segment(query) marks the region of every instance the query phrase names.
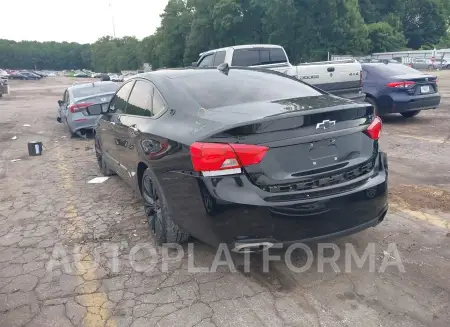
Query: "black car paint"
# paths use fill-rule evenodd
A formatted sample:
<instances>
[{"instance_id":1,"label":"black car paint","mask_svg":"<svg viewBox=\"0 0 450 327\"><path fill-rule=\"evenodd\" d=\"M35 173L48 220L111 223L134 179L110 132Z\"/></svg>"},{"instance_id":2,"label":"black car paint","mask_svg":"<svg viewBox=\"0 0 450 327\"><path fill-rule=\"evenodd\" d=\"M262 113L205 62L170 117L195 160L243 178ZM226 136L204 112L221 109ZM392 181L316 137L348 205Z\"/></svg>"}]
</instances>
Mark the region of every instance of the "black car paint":
<instances>
[{"instance_id":1,"label":"black car paint","mask_svg":"<svg viewBox=\"0 0 450 327\"><path fill-rule=\"evenodd\" d=\"M404 69L403 65L399 63L362 63L363 73L363 91L366 95L374 100L377 106L378 111L378 115L394 113L401 113L409 111L432 109L438 108L441 99L437 84L431 81L436 80L436 76L428 74L424 74L418 71L414 73L415 70L411 69L412 73L406 74L390 74L382 69L389 65L391 68L396 66ZM412 80L416 81L416 86L412 89L413 93L410 93L406 90L387 87L386 84L390 82L403 81L408 81ZM419 88L422 85L429 85L434 91L427 94L421 94Z\"/></svg>"},{"instance_id":2,"label":"black car paint","mask_svg":"<svg viewBox=\"0 0 450 327\"><path fill-rule=\"evenodd\" d=\"M378 141L372 140L362 133L373 118L373 107L366 104L357 104L348 100L325 94L314 98L303 98L239 105L233 107L204 110L182 89L171 81L171 71L159 71L135 77L125 83L132 83L136 80L145 80L153 84L166 101L167 110L156 117L132 116L120 113L108 113L102 116L95 131L102 144L103 154L110 168L114 170L140 195L141 177L148 166L156 175L163 189L173 217L177 224L202 241L214 245L224 242L232 247L237 243L266 240L285 243L315 240L346 235L378 224L385 216L387 209L387 156L379 150ZM292 151L279 153L258 165L246 167L242 174L217 177L205 177L194 171L190 156L189 146L196 141L265 144L276 147L269 152L292 146ZM341 143L337 155L338 159L326 158L313 167L313 160L305 158L305 151L334 141ZM337 121L335 130L319 132L314 126L325 117L331 117ZM267 133L256 136L252 133L233 134L233 130L254 125L262 132L265 128ZM352 169L361 169L360 174L355 179L347 181L340 180L338 186L332 183ZM310 185L311 181L323 183L311 189L296 190L280 187L287 185ZM292 162L300 161L302 167L295 169ZM369 164L369 169L364 172L361 167ZM293 129L293 124L300 124L300 129ZM286 166L280 166L279 155Z\"/></svg>"}]
</instances>

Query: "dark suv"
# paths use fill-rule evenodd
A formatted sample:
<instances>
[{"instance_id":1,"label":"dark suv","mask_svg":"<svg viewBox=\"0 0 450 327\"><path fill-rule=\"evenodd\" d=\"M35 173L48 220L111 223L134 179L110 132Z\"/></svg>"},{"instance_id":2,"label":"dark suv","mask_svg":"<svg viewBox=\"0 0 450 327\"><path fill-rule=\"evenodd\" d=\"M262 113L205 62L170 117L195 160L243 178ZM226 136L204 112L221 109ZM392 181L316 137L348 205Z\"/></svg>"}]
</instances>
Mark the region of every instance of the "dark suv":
<instances>
[{"instance_id":1,"label":"dark suv","mask_svg":"<svg viewBox=\"0 0 450 327\"><path fill-rule=\"evenodd\" d=\"M387 210L387 156L378 149L382 121L374 115L374 107L365 103L358 103L327 94L298 80L279 73L261 70L221 67L221 69L196 69L164 70L138 75L125 82L114 96L95 129L95 145L99 166L105 175L117 173L143 197L148 221L159 242L184 242L191 235L212 245L225 243L237 252L267 249L275 243L302 242L346 235L377 225L385 217ZM87 107L89 112L100 113L102 106Z\"/></svg>"}]
</instances>

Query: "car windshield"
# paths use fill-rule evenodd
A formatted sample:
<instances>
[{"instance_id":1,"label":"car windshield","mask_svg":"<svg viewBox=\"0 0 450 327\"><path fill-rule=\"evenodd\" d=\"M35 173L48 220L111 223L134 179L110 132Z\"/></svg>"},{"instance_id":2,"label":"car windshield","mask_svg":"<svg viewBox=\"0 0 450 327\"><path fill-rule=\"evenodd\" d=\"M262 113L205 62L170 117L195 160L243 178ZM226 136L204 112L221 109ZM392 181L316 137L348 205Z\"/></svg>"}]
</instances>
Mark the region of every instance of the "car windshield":
<instances>
[{"instance_id":1,"label":"car windshield","mask_svg":"<svg viewBox=\"0 0 450 327\"><path fill-rule=\"evenodd\" d=\"M72 93L73 91L73 96L76 98L87 97L93 95L105 93L114 92L118 89L118 85L117 85L113 83L108 83L106 84L95 84L95 86L92 86L92 84L89 84L84 87L79 87L73 88Z\"/></svg>"},{"instance_id":2,"label":"car windshield","mask_svg":"<svg viewBox=\"0 0 450 327\"><path fill-rule=\"evenodd\" d=\"M258 71L230 69L228 76L214 69L215 70L207 70L197 74L190 74L173 79L175 83L181 83L183 88L205 109L261 101L270 101L301 97L319 96L323 94L300 81L288 77L272 73Z\"/></svg>"},{"instance_id":3,"label":"car windshield","mask_svg":"<svg viewBox=\"0 0 450 327\"><path fill-rule=\"evenodd\" d=\"M422 75L423 73L417 70L402 64L383 64L385 65L374 66L375 70L381 75L387 77L398 75L411 74L413 74L418 75L416 74Z\"/></svg>"}]
</instances>

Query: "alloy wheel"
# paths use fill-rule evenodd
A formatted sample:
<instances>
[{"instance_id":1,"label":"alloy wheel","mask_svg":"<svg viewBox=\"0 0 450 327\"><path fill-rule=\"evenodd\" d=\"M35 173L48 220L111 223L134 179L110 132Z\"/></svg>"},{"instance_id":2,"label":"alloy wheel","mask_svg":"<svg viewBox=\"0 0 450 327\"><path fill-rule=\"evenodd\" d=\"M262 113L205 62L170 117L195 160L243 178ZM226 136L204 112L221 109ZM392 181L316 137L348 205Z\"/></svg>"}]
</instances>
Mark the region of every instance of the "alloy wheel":
<instances>
[{"instance_id":1,"label":"alloy wheel","mask_svg":"<svg viewBox=\"0 0 450 327\"><path fill-rule=\"evenodd\" d=\"M157 221L159 222L163 221L161 219L162 212L161 201L157 191L153 183L148 176L144 176L142 186L143 189L142 192L144 200L144 204L145 212L147 216L147 219L151 228L154 233L156 233L160 226L157 226Z\"/></svg>"}]
</instances>

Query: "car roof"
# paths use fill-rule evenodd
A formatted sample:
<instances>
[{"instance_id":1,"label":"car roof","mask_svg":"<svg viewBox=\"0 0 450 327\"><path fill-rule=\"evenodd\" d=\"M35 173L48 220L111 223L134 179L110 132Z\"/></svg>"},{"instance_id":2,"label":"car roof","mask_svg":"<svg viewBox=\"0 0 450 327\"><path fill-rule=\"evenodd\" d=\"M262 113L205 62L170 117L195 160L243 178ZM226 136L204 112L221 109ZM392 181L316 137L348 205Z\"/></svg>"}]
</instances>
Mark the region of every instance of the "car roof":
<instances>
[{"instance_id":1,"label":"car roof","mask_svg":"<svg viewBox=\"0 0 450 327\"><path fill-rule=\"evenodd\" d=\"M239 50L240 49L262 48L283 48L282 46L273 44L247 44L245 45L239 45L231 46L215 49L210 50L200 53L199 56L206 54L229 49Z\"/></svg>"},{"instance_id":2,"label":"car roof","mask_svg":"<svg viewBox=\"0 0 450 327\"><path fill-rule=\"evenodd\" d=\"M111 81L99 81L97 82L86 82L86 83L71 85L73 86L69 87L70 90L83 89L81 88L94 87L99 85L112 84L117 84Z\"/></svg>"},{"instance_id":3,"label":"car roof","mask_svg":"<svg viewBox=\"0 0 450 327\"><path fill-rule=\"evenodd\" d=\"M151 80L153 79L166 78L173 79L190 76L202 74L223 74L220 70L214 67L206 67L202 68L183 68L163 69L155 71L138 74L133 76L132 79L137 78L142 78ZM233 71L239 70L240 71L256 71L265 73L269 74L282 75L288 77L288 75L283 74L276 71L266 69L262 69L250 67L238 67L230 67L230 70Z\"/></svg>"}]
</instances>

